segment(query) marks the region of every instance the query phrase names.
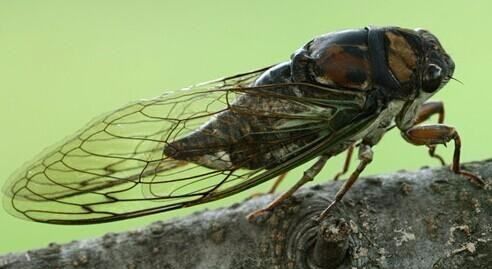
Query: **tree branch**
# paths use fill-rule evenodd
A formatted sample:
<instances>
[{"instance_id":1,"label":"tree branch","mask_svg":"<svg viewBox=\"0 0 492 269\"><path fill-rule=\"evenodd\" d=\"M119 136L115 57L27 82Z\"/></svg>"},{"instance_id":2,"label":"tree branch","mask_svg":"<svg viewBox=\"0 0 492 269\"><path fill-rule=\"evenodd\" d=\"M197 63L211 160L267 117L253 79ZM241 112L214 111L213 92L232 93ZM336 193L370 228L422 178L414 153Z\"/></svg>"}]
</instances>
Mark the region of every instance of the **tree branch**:
<instances>
[{"instance_id":1,"label":"tree branch","mask_svg":"<svg viewBox=\"0 0 492 269\"><path fill-rule=\"evenodd\" d=\"M424 169L414 172L400 172L388 175L378 175L360 179L343 200L332 212L332 216L320 224L313 220L328 204L343 182L334 182L302 189L292 198L275 210L270 217L253 224L247 222L245 216L251 211L267 204L274 197L262 196L226 208L194 214L185 218L164 222L156 222L140 230L117 234L109 234L97 239L78 241L63 245L52 244L47 248L0 256L0 269L21 268L25 269L38 268L208 268L371 268L492 268L492 201L490 186L492 179L492 160L466 164L465 168L480 174L488 183L485 189L480 188L460 176L455 175L446 168L432 170Z\"/></svg>"}]
</instances>

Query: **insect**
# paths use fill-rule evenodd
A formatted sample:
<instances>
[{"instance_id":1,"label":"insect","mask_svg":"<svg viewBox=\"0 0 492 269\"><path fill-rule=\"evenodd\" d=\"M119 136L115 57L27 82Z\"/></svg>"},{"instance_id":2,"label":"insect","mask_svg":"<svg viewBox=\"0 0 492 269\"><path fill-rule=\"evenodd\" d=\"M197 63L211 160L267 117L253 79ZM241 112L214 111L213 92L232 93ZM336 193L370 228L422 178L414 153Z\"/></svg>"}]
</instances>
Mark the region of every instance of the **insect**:
<instances>
[{"instance_id":1,"label":"insect","mask_svg":"<svg viewBox=\"0 0 492 269\"><path fill-rule=\"evenodd\" d=\"M69 138L50 148L15 173L4 187L5 206L11 214L34 221L58 224L90 224L121 220L207 203L238 193L281 175L292 169L313 159L318 159L295 185L264 208L252 213L248 218L254 218L268 212L291 195L301 186L315 177L331 157L358 146L360 162L320 218L325 217L331 208L342 198L373 158L372 147L395 125L409 143L428 146L430 155L439 158L435 153L435 146L454 140L455 144L452 171L480 184L481 178L460 168L460 137L454 128L443 124L444 110L441 102L425 102L452 78L455 65L434 35L423 29L412 30L397 27L367 28L328 33L315 38L293 53L290 60L253 71L197 85L155 98L135 102L101 116ZM433 114L440 114L439 124L418 126Z\"/></svg>"}]
</instances>

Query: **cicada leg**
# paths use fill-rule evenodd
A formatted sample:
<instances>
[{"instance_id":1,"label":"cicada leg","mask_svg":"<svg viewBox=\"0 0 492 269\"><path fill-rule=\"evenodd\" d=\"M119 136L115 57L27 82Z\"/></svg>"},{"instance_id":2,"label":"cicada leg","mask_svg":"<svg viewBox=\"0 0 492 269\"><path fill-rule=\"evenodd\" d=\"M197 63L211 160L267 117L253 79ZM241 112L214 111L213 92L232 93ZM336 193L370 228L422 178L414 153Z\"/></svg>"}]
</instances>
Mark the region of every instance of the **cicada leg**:
<instances>
[{"instance_id":1,"label":"cicada leg","mask_svg":"<svg viewBox=\"0 0 492 269\"><path fill-rule=\"evenodd\" d=\"M261 209L255 211L248 214L247 219L251 222L260 216L266 214L274 209L274 208L293 195L295 191L308 182L313 180L316 175L320 172L326 163L330 156L324 155L319 158L317 162L311 166L308 170L305 171L301 179L293 186L287 191L275 199L271 202L265 207Z\"/></svg>"},{"instance_id":2,"label":"cicada leg","mask_svg":"<svg viewBox=\"0 0 492 269\"><path fill-rule=\"evenodd\" d=\"M418 112L414 125L417 125L427 120L432 116L438 114L438 124L443 124L444 122L445 115L443 102L439 101L430 101L423 104ZM435 153L436 147L435 145L428 145L428 152L431 157L439 160L442 165L446 165L444 159L439 155Z\"/></svg>"},{"instance_id":3,"label":"cicada leg","mask_svg":"<svg viewBox=\"0 0 492 269\"><path fill-rule=\"evenodd\" d=\"M359 177L359 176L368 164L372 162L373 156L373 152L370 145L365 144L360 144L359 148L359 152L358 156L360 161L358 166L356 169L346 181L340 189L336 194L335 199L320 215L318 218L319 221L323 220L327 216L329 212L343 197Z\"/></svg>"},{"instance_id":4,"label":"cicada leg","mask_svg":"<svg viewBox=\"0 0 492 269\"><path fill-rule=\"evenodd\" d=\"M285 178L287 174L288 173L284 173L279 176L278 177L275 181L271 188L267 193L270 194L274 193L278 187Z\"/></svg>"},{"instance_id":5,"label":"cicada leg","mask_svg":"<svg viewBox=\"0 0 492 269\"><path fill-rule=\"evenodd\" d=\"M460 166L461 140L459 135L455 128L442 124L434 124L436 125L416 126L412 127L405 131L402 131L402 135L410 144L419 145L434 146L438 144L444 144L454 139L455 144L452 167L452 171L457 174L465 176L470 180L475 182L483 186L485 183L479 176L467 171L461 169Z\"/></svg>"},{"instance_id":6,"label":"cicada leg","mask_svg":"<svg viewBox=\"0 0 492 269\"><path fill-rule=\"evenodd\" d=\"M252 194L252 197L254 197L266 194L270 194L275 193L276 190L281 183L285 178L287 174L288 173L284 173L277 177L277 178L272 186L268 192L264 193L260 192Z\"/></svg>"},{"instance_id":7,"label":"cicada leg","mask_svg":"<svg viewBox=\"0 0 492 269\"><path fill-rule=\"evenodd\" d=\"M438 114L438 123L441 124L444 122L445 115L443 102L439 101L428 101L430 102L425 102L421 107L417 114L416 120L415 121L415 125L419 124L427 120L432 116L436 114Z\"/></svg>"},{"instance_id":8,"label":"cicada leg","mask_svg":"<svg viewBox=\"0 0 492 269\"><path fill-rule=\"evenodd\" d=\"M353 152L355 145L356 144L352 144L347 150L347 153L342 171L339 172L335 175L334 180L336 181L348 171L352 157Z\"/></svg>"}]
</instances>

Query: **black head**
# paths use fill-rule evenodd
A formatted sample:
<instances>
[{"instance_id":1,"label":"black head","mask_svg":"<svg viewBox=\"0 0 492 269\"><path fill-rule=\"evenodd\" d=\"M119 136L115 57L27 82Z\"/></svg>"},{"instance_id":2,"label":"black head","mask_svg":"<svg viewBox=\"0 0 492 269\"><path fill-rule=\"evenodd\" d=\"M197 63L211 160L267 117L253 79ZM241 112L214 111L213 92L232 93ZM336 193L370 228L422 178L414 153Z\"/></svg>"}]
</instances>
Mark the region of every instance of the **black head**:
<instances>
[{"instance_id":1,"label":"black head","mask_svg":"<svg viewBox=\"0 0 492 269\"><path fill-rule=\"evenodd\" d=\"M413 30L401 28L393 28L385 34L388 41L388 59L389 65L393 73L399 80L401 84L406 84L415 89L427 93L435 93L447 83L453 74L455 66L453 61L444 49L435 35L426 30L420 29Z\"/></svg>"},{"instance_id":2,"label":"black head","mask_svg":"<svg viewBox=\"0 0 492 269\"><path fill-rule=\"evenodd\" d=\"M455 64L451 58L446 52L435 35L426 30L420 29L415 29L416 33L420 36L422 43L423 59L421 71L421 88L424 92L431 93L435 92L447 83L452 76L455 68Z\"/></svg>"}]
</instances>

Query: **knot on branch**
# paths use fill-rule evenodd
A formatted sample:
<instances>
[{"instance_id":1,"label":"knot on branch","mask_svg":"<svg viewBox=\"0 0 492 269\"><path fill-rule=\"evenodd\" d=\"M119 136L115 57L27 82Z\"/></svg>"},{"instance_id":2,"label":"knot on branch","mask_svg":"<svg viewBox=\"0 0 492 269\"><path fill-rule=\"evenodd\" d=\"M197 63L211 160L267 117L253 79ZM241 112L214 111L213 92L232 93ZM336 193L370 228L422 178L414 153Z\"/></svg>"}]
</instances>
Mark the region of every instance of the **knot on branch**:
<instances>
[{"instance_id":1,"label":"knot on branch","mask_svg":"<svg viewBox=\"0 0 492 269\"><path fill-rule=\"evenodd\" d=\"M289 235L288 245L286 249L286 254L296 267L292 268L309 269L335 268L343 263L349 255L348 255L352 230L348 221L342 218L332 217L327 219L320 223L315 220L319 213L314 215L310 218L306 219L295 226Z\"/></svg>"},{"instance_id":2,"label":"knot on branch","mask_svg":"<svg viewBox=\"0 0 492 269\"><path fill-rule=\"evenodd\" d=\"M299 208L297 205L292 206L293 202L297 204L302 200L310 201L309 197L302 196L294 199L293 199L276 209L274 211L267 221L268 229L271 236L266 239L269 246L273 267L278 268L319 269L324 268L336 268L348 260L351 242L351 236L353 232L350 221L340 217L343 215L336 207L332 212L332 216L323 220L321 223L316 220L324 208L321 206L329 203L317 203L312 205L309 210L298 211L293 214L287 214L294 208Z\"/></svg>"},{"instance_id":3,"label":"knot on branch","mask_svg":"<svg viewBox=\"0 0 492 269\"><path fill-rule=\"evenodd\" d=\"M318 229L318 234L315 241L314 247L311 253L313 263L322 268L334 268L341 264L347 256L349 248L349 241L352 230L350 224L345 219L341 218L339 219L332 219L324 221L321 223Z\"/></svg>"}]
</instances>

